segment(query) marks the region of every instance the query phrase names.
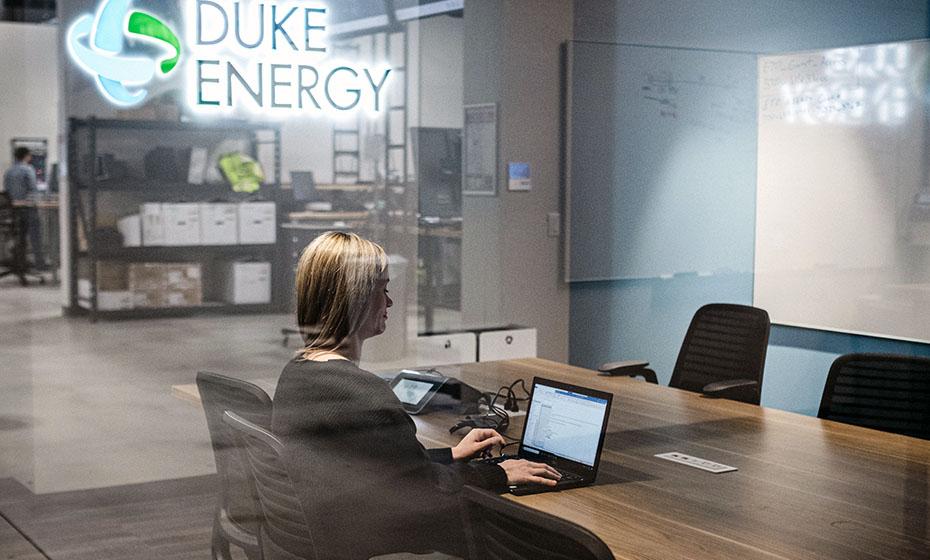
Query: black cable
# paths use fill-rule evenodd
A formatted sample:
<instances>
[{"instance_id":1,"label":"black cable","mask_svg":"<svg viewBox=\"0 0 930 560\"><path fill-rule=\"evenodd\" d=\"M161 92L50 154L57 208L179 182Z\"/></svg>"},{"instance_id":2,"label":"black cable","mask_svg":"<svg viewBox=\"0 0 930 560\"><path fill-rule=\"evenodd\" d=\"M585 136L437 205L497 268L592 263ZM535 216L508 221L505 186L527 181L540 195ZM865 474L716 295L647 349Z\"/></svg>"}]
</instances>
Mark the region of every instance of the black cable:
<instances>
[{"instance_id":1,"label":"black cable","mask_svg":"<svg viewBox=\"0 0 930 560\"><path fill-rule=\"evenodd\" d=\"M526 386L524 379L521 378L513 382L509 387L510 392L514 395L514 399L518 401L526 401L530 400L530 393ZM526 397L516 397L515 393L513 390L518 383Z\"/></svg>"},{"instance_id":2,"label":"black cable","mask_svg":"<svg viewBox=\"0 0 930 560\"><path fill-rule=\"evenodd\" d=\"M497 418L496 424L493 429L502 434L510 427L510 415L508 411L518 411L517 402L529 400L530 394L523 379L516 380L508 386L501 386L496 393L484 392L478 399L478 404L485 404L488 409L488 413L485 417L493 416ZM465 419L449 429L451 434L465 427L477 427L477 419L467 415ZM526 397L517 397L514 389L518 384ZM498 399L503 397L505 401L503 406L498 405ZM508 436L503 436L509 439L515 439Z\"/></svg>"}]
</instances>

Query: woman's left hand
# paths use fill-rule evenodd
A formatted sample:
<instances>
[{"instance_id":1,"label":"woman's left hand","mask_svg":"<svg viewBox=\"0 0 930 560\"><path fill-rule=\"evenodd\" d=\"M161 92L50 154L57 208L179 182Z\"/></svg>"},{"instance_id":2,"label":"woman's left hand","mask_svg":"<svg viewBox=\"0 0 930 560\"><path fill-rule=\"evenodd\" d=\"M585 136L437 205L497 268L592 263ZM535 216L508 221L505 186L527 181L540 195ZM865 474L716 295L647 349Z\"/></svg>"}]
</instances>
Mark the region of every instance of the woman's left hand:
<instances>
[{"instance_id":1,"label":"woman's left hand","mask_svg":"<svg viewBox=\"0 0 930 560\"><path fill-rule=\"evenodd\" d=\"M466 434L459 444L452 448L452 455L454 460L470 459L482 452L489 449L494 445L504 445L504 438L496 431L492 429L485 429L475 428Z\"/></svg>"}]
</instances>

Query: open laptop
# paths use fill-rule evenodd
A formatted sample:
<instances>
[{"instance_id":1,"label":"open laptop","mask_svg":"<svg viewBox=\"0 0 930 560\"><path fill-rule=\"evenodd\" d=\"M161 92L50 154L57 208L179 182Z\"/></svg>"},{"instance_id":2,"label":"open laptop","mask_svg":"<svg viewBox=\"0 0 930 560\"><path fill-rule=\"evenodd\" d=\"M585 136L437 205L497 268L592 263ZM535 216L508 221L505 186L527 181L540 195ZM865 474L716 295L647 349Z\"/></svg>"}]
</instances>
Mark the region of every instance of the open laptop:
<instances>
[{"instance_id":1,"label":"open laptop","mask_svg":"<svg viewBox=\"0 0 930 560\"><path fill-rule=\"evenodd\" d=\"M613 394L536 377L533 381L527 413L518 453L514 455L504 455L487 461L497 463L510 459L525 459L530 461L549 464L562 474L561 480L554 486L535 484L509 486L509 492L518 495L525 495L577 487L592 484L596 479L603 443L605 438Z\"/></svg>"}]
</instances>

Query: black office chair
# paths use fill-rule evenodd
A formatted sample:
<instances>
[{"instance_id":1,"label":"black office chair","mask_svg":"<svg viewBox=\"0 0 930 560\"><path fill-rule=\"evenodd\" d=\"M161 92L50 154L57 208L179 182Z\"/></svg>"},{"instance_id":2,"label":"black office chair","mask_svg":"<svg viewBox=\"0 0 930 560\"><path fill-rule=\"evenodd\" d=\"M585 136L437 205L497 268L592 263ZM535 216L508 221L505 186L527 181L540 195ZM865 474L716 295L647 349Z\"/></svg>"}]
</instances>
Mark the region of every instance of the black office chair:
<instances>
[{"instance_id":1,"label":"black office chair","mask_svg":"<svg viewBox=\"0 0 930 560\"><path fill-rule=\"evenodd\" d=\"M265 560L317 560L306 516L297 497L296 484L286 468L284 458L284 445L273 433L228 410L222 418L225 424L235 430L243 453L250 466L255 484L256 494L263 514L260 537L261 546Z\"/></svg>"},{"instance_id":2,"label":"black office chair","mask_svg":"<svg viewBox=\"0 0 930 560\"><path fill-rule=\"evenodd\" d=\"M924 439L930 439L930 358L882 354L855 353L838 357L832 364L826 382L817 418L826 419Z\"/></svg>"},{"instance_id":3,"label":"black office chair","mask_svg":"<svg viewBox=\"0 0 930 560\"><path fill-rule=\"evenodd\" d=\"M218 499L213 528L212 555L214 560L230 560L230 544L241 547L251 560L261 560L262 556L259 538L262 514L254 495L254 484L249 466L239 451L236 432L224 423L223 415L228 409L262 427L271 427L272 401L264 391L254 384L210 372L198 372L197 383L210 434L219 481Z\"/></svg>"},{"instance_id":4,"label":"black office chair","mask_svg":"<svg viewBox=\"0 0 930 560\"><path fill-rule=\"evenodd\" d=\"M44 277L30 273L26 257L26 227L24 209L15 208L11 198L8 193L0 193L0 242L3 246L4 257L0 264L0 278L15 275L23 286L28 286L28 277L35 277L39 282L44 284Z\"/></svg>"},{"instance_id":5,"label":"black office chair","mask_svg":"<svg viewBox=\"0 0 930 560\"><path fill-rule=\"evenodd\" d=\"M518 560L611 560L615 557L603 541L585 528L565 520L470 486L465 486L461 495L463 520L468 548L468 560L482 560L490 558Z\"/></svg>"},{"instance_id":6,"label":"black office chair","mask_svg":"<svg viewBox=\"0 0 930 560\"><path fill-rule=\"evenodd\" d=\"M753 404L760 403L763 373L770 329L770 321L767 311L755 307L732 304L709 304L703 306L695 313L681 347L669 386L715 397L721 397ZM657 377L654 371L645 367L648 362L612 362L599 367L599 371L607 375L641 376L649 382L657 384Z\"/></svg>"}]
</instances>

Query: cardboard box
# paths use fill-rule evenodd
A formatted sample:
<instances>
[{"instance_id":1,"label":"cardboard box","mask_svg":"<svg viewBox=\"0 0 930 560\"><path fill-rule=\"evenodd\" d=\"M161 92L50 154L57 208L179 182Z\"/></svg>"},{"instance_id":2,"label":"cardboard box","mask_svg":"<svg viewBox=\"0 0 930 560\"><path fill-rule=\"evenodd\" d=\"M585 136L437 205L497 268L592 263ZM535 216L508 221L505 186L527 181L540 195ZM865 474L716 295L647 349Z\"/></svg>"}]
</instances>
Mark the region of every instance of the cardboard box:
<instances>
[{"instance_id":1,"label":"cardboard box","mask_svg":"<svg viewBox=\"0 0 930 560\"><path fill-rule=\"evenodd\" d=\"M134 263L129 265L129 287L133 295L134 305L138 307L170 307L202 305L202 290L201 265L197 263Z\"/></svg>"},{"instance_id":2,"label":"cardboard box","mask_svg":"<svg viewBox=\"0 0 930 560\"><path fill-rule=\"evenodd\" d=\"M223 280L224 286L224 301L234 304L266 304L271 302L271 262L231 262L227 264Z\"/></svg>"},{"instance_id":3,"label":"cardboard box","mask_svg":"<svg viewBox=\"0 0 930 560\"><path fill-rule=\"evenodd\" d=\"M97 285L98 291L123 291L128 290L128 267L126 263L110 261L97 261L96 266ZM84 280L89 284L90 280L90 270L89 263L81 263L79 270L79 279Z\"/></svg>"},{"instance_id":4,"label":"cardboard box","mask_svg":"<svg viewBox=\"0 0 930 560\"><path fill-rule=\"evenodd\" d=\"M139 307L162 307L162 294L166 286L163 268L157 263L134 263L129 265L129 287L134 299L134 306Z\"/></svg>"},{"instance_id":5,"label":"cardboard box","mask_svg":"<svg viewBox=\"0 0 930 560\"><path fill-rule=\"evenodd\" d=\"M238 241L238 205L233 203L202 203L200 207L201 245L236 245Z\"/></svg>"},{"instance_id":6,"label":"cardboard box","mask_svg":"<svg viewBox=\"0 0 930 560\"><path fill-rule=\"evenodd\" d=\"M195 246L201 244L201 219L199 203L165 203L164 208L165 236L164 246Z\"/></svg>"},{"instance_id":7,"label":"cardboard box","mask_svg":"<svg viewBox=\"0 0 930 560\"><path fill-rule=\"evenodd\" d=\"M239 236L239 244L274 244L276 240L276 205L272 202L248 202L238 204L239 213L238 218Z\"/></svg>"},{"instance_id":8,"label":"cardboard box","mask_svg":"<svg viewBox=\"0 0 930 560\"><path fill-rule=\"evenodd\" d=\"M97 283L98 291L123 291L128 290L128 265L121 262L97 261Z\"/></svg>"},{"instance_id":9,"label":"cardboard box","mask_svg":"<svg viewBox=\"0 0 930 560\"><path fill-rule=\"evenodd\" d=\"M102 291L98 290L97 297L97 307L99 311L110 311L132 309L134 301L133 294L129 290L111 291ZM85 309L91 309L91 282L87 279L78 279L78 302L79 306Z\"/></svg>"},{"instance_id":10,"label":"cardboard box","mask_svg":"<svg viewBox=\"0 0 930 560\"><path fill-rule=\"evenodd\" d=\"M145 203L140 206L140 210L142 233L142 243L146 246L165 246L165 225L164 204L160 203Z\"/></svg>"},{"instance_id":11,"label":"cardboard box","mask_svg":"<svg viewBox=\"0 0 930 560\"><path fill-rule=\"evenodd\" d=\"M136 214L120 218L117 223L117 227L122 237L124 247L138 247L142 246L142 223L140 214Z\"/></svg>"},{"instance_id":12,"label":"cardboard box","mask_svg":"<svg viewBox=\"0 0 930 560\"><path fill-rule=\"evenodd\" d=\"M200 264L188 264L176 266L167 270L167 288L163 294L162 302L163 306L172 307L199 306L203 304L201 268Z\"/></svg>"}]
</instances>

